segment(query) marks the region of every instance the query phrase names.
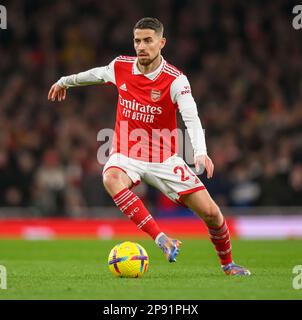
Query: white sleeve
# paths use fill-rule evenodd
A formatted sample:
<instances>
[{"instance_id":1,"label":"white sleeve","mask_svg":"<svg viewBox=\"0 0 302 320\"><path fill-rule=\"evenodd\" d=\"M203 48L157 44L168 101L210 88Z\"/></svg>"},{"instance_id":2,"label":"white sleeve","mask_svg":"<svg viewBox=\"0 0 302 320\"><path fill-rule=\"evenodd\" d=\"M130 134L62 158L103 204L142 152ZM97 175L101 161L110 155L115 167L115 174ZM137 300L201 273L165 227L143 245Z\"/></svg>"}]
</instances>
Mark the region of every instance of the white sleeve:
<instances>
[{"instance_id":1,"label":"white sleeve","mask_svg":"<svg viewBox=\"0 0 302 320\"><path fill-rule=\"evenodd\" d=\"M194 99L191 93L191 88L188 80L186 76L182 74L174 80L171 85L170 92L172 101L177 104L183 120L188 131L189 136L191 141L194 152L194 157L201 155L206 155L207 151L204 132L199 118L196 104Z\"/></svg>"},{"instance_id":2,"label":"white sleeve","mask_svg":"<svg viewBox=\"0 0 302 320\"><path fill-rule=\"evenodd\" d=\"M60 86L66 88L79 86L83 86L96 84L100 84L104 83L109 82L116 84L115 78L114 67L115 59L108 65L103 67L99 67L91 69L87 71L63 77L60 78L57 83Z\"/></svg>"}]
</instances>

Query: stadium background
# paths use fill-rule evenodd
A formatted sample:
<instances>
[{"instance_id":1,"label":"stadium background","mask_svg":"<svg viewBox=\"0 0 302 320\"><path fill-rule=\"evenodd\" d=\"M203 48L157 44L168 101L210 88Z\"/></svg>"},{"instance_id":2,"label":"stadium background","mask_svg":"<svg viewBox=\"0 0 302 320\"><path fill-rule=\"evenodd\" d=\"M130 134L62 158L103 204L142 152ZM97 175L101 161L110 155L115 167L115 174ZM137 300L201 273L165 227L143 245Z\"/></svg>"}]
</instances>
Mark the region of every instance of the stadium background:
<instances>
[{"instance_id":1,"label":"stadium background","mask_svg":"<svg viewBox=\"0 0 302 320\"><path fill-rule=\"evenodd\" d=\"M58 1L11 0L5 4L8 14L8 30L0 30L0 223L0 237L49 238L74 235L107 238L117 235L140 235L134 226L122 217L103 188L100 175L102 167L97 163L96 153L100 145L96 138L101 128L113 128L115 118L116 92L114 88L96 86L69 90L67 100L60 104L47 102L49 86L61 76L108 64L118 54L133 55L132 40L132 26L142 16L156 16L164 23L167 45L163 52L164 57L188 75L206 134L208 151L215 165L214 177L210 180L201 177L207 188L227 216L234 235L241 237L302 237L302 110L301 106L302 84L302 49L301 32L292 27L292 9L295 4L290 1L204 1L174 0L145 2L114 0L109 2L92 0ZM157 218L162 218L160 223L172 232L190 235L203 235L207 231L197 224L193 214L173 204L155 190L142 183L136 190Z\"/></svg>"}]
</instances>

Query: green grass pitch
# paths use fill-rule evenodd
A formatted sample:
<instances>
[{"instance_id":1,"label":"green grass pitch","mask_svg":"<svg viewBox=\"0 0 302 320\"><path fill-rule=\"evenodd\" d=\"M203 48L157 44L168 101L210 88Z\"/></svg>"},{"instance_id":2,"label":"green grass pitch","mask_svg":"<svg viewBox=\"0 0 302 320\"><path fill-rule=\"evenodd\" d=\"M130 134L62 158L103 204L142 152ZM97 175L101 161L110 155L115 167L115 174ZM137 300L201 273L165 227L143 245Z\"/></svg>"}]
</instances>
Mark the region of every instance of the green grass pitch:
<instances>
[{"instance_id":1,"label":"green grass pitch","mask_svg":"<svg viewBox=\"0 0 302 320\"><path fill-rule=\"evenodd\" d=\"M182 249L176 263L168 263L161 252L152 241L145 239L85 240L24 241L20 240L0 240L0 265L4 265L7 269L7 290L0 290L0 299L86 299L115 300L134 299L138 300L165 299L193 299L197 300L212 299L302 299L302 290L293 290L292 283L294 276L292 272L294 265L302 265L302 240L253 241L233 240L233 255L236 262L246 266L252 271L252 277L229 277L224 275L220 269L217 258L211 243L205 239L182 239ZM149 255L150 263L148 272L141 279L127 279L115 278L110 272L107 265L107 257L112 247L123 240L131 240L136 241L145 247Z\"/></svg>"}]
</instances>

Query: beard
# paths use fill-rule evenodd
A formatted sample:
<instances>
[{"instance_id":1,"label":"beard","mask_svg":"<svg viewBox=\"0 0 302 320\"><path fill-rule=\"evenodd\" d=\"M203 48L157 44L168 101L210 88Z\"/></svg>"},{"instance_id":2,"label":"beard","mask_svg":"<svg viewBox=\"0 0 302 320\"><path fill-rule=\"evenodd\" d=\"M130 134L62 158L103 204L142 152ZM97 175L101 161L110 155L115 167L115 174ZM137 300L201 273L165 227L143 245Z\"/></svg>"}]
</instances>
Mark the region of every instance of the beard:
<instances>
[{"instance_id":1,"label":"beard","mask_svg":"<svg viewBox=\"0 0 302 320\"><path fill-rule=\"evenodd\" d=\"M158 57L159 56L159 52L153 59L147 58L142 58L138 57L138 61L140 65L147 66L154 62Z\"/></svg>"}]
</instances>

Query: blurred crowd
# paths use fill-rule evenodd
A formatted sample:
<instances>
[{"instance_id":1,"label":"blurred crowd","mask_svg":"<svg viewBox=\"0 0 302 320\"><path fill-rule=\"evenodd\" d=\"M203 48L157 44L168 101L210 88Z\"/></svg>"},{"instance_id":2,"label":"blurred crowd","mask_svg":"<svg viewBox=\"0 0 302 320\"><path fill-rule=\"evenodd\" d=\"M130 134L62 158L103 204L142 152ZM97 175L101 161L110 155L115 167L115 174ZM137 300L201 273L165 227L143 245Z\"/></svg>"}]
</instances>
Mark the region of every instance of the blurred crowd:
<instances>
[{"instance_id":1,"label":"blurred crowd","mask_svg":"<svg viewBox=\"0 0 302 320\"><path fill-rule=\"evenodd\" d=\"M114 204L102 187L101 176L102 167L98 164L96 154L100 145L96 137L100 129L114 127L117 92L113 86L95 86L68 90L67 99L62 103L51 103L46 100L50 85L62 76L105 65L120 54L133 55L132 28L136 21L145 16L155 16L164 23L167 44L162 53L167 60L178 67L188 76L206 134L208 153L215 163L214 177L209 181L202 175L203 181L218 204L233 206L274 205L297 206L302 205L302 33L292 28L292 1L268 1L210 0L200 1L172 0L147 2L115 0L107 1L90 0L58 1L10 0L6 5L8 16L8 29L0 31L0 207L33 206L43 214L48 215L76 214L79 207L109 205ZM167 202L160 194L145 186L140 191L146 199L160 206Z\"/></svg>"}]
</instances>

